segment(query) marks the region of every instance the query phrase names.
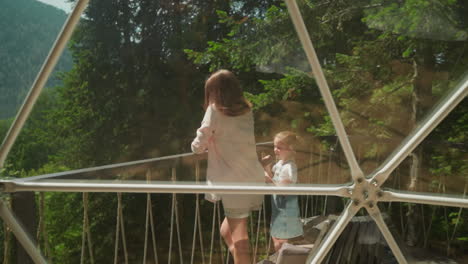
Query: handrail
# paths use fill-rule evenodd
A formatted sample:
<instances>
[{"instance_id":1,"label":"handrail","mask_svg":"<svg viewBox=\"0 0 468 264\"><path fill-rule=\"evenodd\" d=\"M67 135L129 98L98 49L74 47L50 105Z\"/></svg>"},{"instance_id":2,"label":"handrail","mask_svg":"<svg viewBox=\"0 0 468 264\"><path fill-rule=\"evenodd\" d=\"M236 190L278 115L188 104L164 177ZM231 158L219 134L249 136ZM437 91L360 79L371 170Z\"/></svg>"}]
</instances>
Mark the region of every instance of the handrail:
<instances>
[{"instance_id":1,"label":"handrail","mask_svg":"<svg viewBox=\"0 0 468 264\"><path fill-rule=\"evenodd\" d=\"M65 178L68 176L75 176L79 175L87 177L97 176L95 174L99 172L104 173L110 173L114 174L125 173L131 170L133 173L138 172L143 172L153 167L152 164L157 163L159 167L163 166L171 166L175 165L179 159L189 157L193 158L197 160L201 160L205 159L206 155L197 155L193 153L184 153L182 154L172 155L154 158L126 162L104 165L100 166L81 169L67 171L55 173L47 174L24 178L18 178L11 181L17 182L21 182L41 180L49 178ZM115 171L118 170L118 173Z\"/></svg>"},{"instance_id":2,"label":"handrail","mask_svg":"<svg viewBox=\"0 0 468 264\"><path fill-rule=\"evenodd\" d=\"M213 185L209 185L205 183L198 183L178 181L174 182L163 181L141 182L115 181L105 181L93 182L74 180L70 181L27 182L13 182L15 181L4 182L4 191L9 192L36 191L76 192L101 192L134 193L177 193L194 194L213 193L236 194L273 194L296 195L330 195L342 197L349 197L348 186L344 184L340 185L319 185L301 184L285 186L276 186L272 184L260 183L249 183L248 185L244 183L227 183Z\"/></svg>"},{"instance_id":3,"label":"handrail","mask_svg":"<svg viewBox=\"0 0 468 264\"><path fill-rule=\"evenodd\" d=\"M154 169L174 168L179 165L194 165L206 159L206 154L198 155L191 152L161 157L100 166L23 178L0 181L0 185L4 192L37 191L87 192L121 192L144 193L195 193L218 192L234 194L265 194L318 195L331 195L343 197L349 197L348 184L301 184L285 187L280 187L269 184L257 183L244 184L240 183L228 183L213 185L183 181L179 178L177 182L160 180L144 181L110 179L107 175L122 175L127 178L137 175L144 175ZM264 148L270 149L272 142L257 143L257 151L260 152Z\"/></svg>"},{"instance_id":4,"label":"handrail","mask_svg":"<svg viewBox=\"0 0 468 264\"><path fill-rule=\"evenodd\" d=\"M177 165L181 160L186 158L191 160L184 160L184 162L197 162L202 160L206 160L206 154L182 153L183 154L170 155L161 157L139 160L127 162L111 164L87 168L66 171L35 176L31 177L10 179L9 181L16 182L21 182L41 180L52 178L58 178L65 179L71 176L80 176L81 179L99 178L98 176L113 174L113 175L120 174L124 174L130 172L133 174L144 173L149 169L154 168L154 164L158 162L158 168L165 167L171 167ZM258 148L263 148L272 144L272 142L263 142L256 144Z\"/></svg>"}]
</instances>

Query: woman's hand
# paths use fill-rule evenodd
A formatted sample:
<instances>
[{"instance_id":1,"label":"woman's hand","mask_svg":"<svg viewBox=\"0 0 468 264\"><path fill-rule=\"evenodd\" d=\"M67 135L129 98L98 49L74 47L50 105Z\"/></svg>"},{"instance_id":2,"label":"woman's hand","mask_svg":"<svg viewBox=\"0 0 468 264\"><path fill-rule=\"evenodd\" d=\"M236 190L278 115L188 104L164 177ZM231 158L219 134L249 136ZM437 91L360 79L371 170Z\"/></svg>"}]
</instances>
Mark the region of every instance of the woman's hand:
<instances>
[{"instance_id":1,"label":"woman's hand","mask_svg":"<svg viewBox=\"0 0 468 264\"><path fill-rule=\"evenodd\" d=\"M262 166L266 169L266 167L270 167L271 170L271 164L272 166L273 159L271 155L267 155L262 157L261 162Z\"/></svg>"},{"instance_id":2,"label":"woman's hand","mask_svg":"<svg viewBox=\"0 0 468 264\"><path fill-rule=\"evenodd\" d=\"M273 175L272 174L272 159L271 155L267 155L262 157L261 163L263 167L265 172L264 174L266 183L274 183L272 179Z\"/></svg>"},{"instance_id":3,"label":"woman's hand","mask_svg":"<svg viewBox=\"0 0 468 264\"><path fill-rule=\"evenodd\" d=\"M273 181L270 175L269 175L266 171L264 175L265 178L265 182L268 183L273 183Z\"/></svg>"}]
</instances>

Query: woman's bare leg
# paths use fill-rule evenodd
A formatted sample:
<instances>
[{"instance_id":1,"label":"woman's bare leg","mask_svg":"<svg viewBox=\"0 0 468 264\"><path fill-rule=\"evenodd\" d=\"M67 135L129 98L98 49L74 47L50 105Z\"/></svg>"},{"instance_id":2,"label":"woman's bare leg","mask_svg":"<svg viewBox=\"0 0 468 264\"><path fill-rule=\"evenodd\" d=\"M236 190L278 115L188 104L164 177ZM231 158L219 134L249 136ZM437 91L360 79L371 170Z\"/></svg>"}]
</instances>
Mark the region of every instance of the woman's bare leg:
<instances>
[{"instance_id":1,"label":"woman's bare leg","mask_svg":"<svg viewBox=\"0 0 468 264\"><path fill-rule=\"evenodd\" d=\"M233 248L233 244L232 239L231 230L227 221L227 218L225 217L221 225L220 230L221 235L223 238L230 252L232 252Z\"/></svg>"},{"instance_id":2,"label":"woman's bare leg","mask_svg":"<svg viewBox=\"0 0 468 264\"><path fill-rule=\"evenodd\" d=\"M223 222L221 226L221 234L232 255L234 259L235 264L251 264L250 245L248 237L247 228L247 218L228 218L226 217Z\"/></svg>"},{"instance_id":3,"label":"woman's bare leg","mask_svg":"<svg viewBox=\"0 0 468 264\"><path fill-rule=\"evenodd\" d=\"M277 253L283 244L284 243L288 241L287 239L281 239L273 237L272 238L274 245L275 250Z\"/></svg>"}]
</instances>

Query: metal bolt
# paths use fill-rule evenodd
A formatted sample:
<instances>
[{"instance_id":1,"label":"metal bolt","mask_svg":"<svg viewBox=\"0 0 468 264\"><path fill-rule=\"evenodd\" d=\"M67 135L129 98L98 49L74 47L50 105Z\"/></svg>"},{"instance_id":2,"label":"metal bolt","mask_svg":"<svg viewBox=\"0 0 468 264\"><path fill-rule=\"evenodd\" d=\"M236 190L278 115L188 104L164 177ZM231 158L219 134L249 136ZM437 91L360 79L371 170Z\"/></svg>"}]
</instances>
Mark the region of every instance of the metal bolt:
<instances>
[{"instance_id":1,"label":"metal bolt","mask_svg":"<svg viewBox=\"0 0 468 264\"><path fill-rule=\"evenodd\" d=\"M379 190L377 193L378 198L379 197L382 197L384 195L383 191Z\"/></svg>"},{"instance_id":2,"label":"metal bolt","mask_svg":"<svg viewBox=\"0 0 468 264\"><path fill-rule=\"evenodd\" d=\"M375 205L371 202L368 204L369 208L373 208L374 206Z\"/></svg>"},{"instance_id":3,"label":"metal bolt","mask_svg":"<svg viewBox=\"0 0 468 264\"><path fill-rule=\"evenodd\" d=\"M357 200L353 200L353 204L356 206L358 206L360 203L360 201L356 199Z\"/></svg>"},{"instance_id":4,"label":"metal bolt","mask_svg":"<svg viewBox=\"0 0 468 264\"><path fill-rule=\"evenodd\" d=\"M367 200L369 196L369 195L367 190L364 190L363 193L364 200Z\"/></svg>"},{"instance_id":5,"label":"metal bolt","mask_svg":"<svg viewBox=\"0 0 468 264\"><path fill-rule=\"evenodd\" d=\"M358 178L357 181L358 183L362 183L363 182L363 178Z\"/></svg>"}]
</instances>

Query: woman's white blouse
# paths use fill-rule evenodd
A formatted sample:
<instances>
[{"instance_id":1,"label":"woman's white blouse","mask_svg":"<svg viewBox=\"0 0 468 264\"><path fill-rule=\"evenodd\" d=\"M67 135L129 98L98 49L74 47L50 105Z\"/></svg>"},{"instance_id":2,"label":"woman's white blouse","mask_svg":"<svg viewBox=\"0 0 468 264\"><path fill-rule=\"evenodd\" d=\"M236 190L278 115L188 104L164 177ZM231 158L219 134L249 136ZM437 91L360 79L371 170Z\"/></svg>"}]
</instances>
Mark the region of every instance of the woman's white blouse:
<instances>
[{"instance_id":1,"label":"woman's white blouse","mask_svg":"<svg viewBox=\"0 0 468 264\"><path fill-rule=\"evenodd\" d=\"M192 151L196 153L201 153L208 151L207 183L213 185L219 183L233 183L239 185L251 183L260 183L264 182L264 171L257 157L255 140L254 135L254 126L253 115L251 111L239 116L226 116L216 109L214 105L210 105L207 109L200 128L197 131L197 135L191 145ZM222 199L224 208L254 208L260 206L263 200L263 195L238 195L216 194L206 194L208 200L214 201Z\"/></svg>"}]
</instances>

